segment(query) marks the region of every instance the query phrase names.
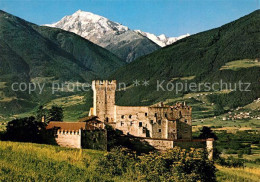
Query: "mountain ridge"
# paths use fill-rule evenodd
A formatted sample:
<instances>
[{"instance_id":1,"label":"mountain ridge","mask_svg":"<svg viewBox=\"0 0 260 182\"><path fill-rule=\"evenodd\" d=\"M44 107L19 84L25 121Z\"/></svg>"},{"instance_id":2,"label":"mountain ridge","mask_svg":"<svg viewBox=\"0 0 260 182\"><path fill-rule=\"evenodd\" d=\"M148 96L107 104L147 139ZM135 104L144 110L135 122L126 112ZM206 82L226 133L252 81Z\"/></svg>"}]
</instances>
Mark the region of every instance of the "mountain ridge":
<instances>
[{"instance_id":1,"label":"mountain ridge","mask_svg":"<svg viewBox=\"0 0 260 182\"><path fill-rule=\"evenodd\" d=\"M169 38L165 36L156 36L153 34L148 33L137 30L132 30L127 27L120 24L112 21L105 17L88 12L79 10L72 14L64 17L59 21L55 23L51 24L45 24L44 26L56 27L68 31L73 32L90 41L107 49L126 61L126 62L130 62L141 56L146 55L162 47L173 43L182 38L183 38L189 35L185 35L178 37L171 37Z\"/></svg>"},{"instance_id":2,"label":"mountain ridge","mask_svg":"<svg viewBox=\"0 0 260 182\"><path fill-rule=\"evenodd\" d=\"M76 82L89 82L94 79L104 79L119 67L123 66L125 62L107 50L73 33L65 31L60 29L47 27L42 27L19 18L3 11L0 11L0 86L0 113L14 113L28 111L29 108L32 108L40 102L46 102L51 99L59 97L63 95L70 95L73 93L63 93L59 92L56 94L51 94L51 82L63 82L67 81ZM42 94L28 94L28 92L18 91L11 90L13 82L28 84L32 83L32 81L39 78L50 81L46 83L46 93Z\"/></svg>"}]
</instances>

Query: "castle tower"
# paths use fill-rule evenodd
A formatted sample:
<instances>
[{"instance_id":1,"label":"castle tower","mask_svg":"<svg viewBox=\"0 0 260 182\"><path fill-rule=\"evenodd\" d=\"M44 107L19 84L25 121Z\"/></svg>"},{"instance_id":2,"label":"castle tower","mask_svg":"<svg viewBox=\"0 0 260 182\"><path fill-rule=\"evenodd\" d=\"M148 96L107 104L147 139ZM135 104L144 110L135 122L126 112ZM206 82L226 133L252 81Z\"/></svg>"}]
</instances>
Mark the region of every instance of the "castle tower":
<instances>
[{"instance_id":1,"label":"castle tower","mask_svg":"<svg viewBox=\"0 0 260 182\"><path fill-rule=\"evenodd\" d=\"M115 101L116 81L114 80L110 81L106 80L94 80L93 82L92 80L93 98L93 114L99 117L100 120L102 121L111 123L114 122L114 117Z\"/></svg>"}]
</instances>

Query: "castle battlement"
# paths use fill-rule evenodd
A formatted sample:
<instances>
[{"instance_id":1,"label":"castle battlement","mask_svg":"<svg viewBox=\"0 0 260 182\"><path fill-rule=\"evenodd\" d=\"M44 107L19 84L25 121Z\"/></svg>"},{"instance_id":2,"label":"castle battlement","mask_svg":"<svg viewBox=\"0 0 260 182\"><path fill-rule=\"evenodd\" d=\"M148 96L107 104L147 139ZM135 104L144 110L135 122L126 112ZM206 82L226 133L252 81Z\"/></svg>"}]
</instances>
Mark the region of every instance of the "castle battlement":
<instances>
[{"instance_id":1,"label":"castle battlement","mask_svg":"<svg viewBox=\"0 0 260 182\"><path fill-rule=\"evenodd\" d=\"M105 86L112 85L116 85L116 80L110 80L112 81L106 80L93 80L92 82L92 86Z\"/></svg>"},{"instance_id":2,"label":"castle battlement","mask_svg":"<svg viewBox=\"0 0 260 182\"><path fill-rule=\"evenodd\" d=\"M55 134L62 135L81 135L81 131L79 130L59 130L61 129L57 130L57 133Z\"/></svg>"}]
</instances>

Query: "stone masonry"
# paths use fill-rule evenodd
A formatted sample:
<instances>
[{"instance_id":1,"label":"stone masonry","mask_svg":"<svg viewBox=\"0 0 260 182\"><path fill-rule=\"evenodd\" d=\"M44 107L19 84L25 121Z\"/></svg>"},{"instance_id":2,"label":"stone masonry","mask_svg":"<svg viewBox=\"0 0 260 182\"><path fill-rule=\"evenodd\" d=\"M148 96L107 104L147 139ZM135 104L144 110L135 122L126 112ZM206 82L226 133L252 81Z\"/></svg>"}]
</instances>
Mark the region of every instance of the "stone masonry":
<instances>
[{"instance_id":1,"label":"stone masonry","mask_svg":"<svg viewBox=\"0 0 260 182\"><path fill-rule=\"evenodd\" d=\"M192 139L192 122L191 117L192 109L191 107L181 103L171 106L165 105L162 103L150 106L119 106L115 105L116 81L98 80L94 80L92 83L92 88L94 93L93 104L94 108L90 110L90 115L98 116L99 119L107 124L111 125L115 128L120 130L126 135L132 135L138 137L143 137L163 139L171 139L175 140L180 139Z\"/></svg>"}]
</instances>

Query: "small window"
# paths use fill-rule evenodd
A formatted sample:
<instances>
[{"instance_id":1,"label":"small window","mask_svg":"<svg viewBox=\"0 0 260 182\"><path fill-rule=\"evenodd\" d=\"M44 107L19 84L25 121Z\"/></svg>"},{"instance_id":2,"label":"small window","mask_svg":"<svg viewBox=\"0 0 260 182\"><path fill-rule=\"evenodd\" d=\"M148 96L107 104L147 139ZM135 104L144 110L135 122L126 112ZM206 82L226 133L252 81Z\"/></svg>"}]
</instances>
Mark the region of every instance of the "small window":
<instances>
[{"instance_id":1,"label":"small window","mask_svg":"<svg viewBox=\"0 0 260 182\"><path fill-rule=\"evenodd\" d=\"M148 113L145 113L145 116L148 116Z\"/></svg>"},{"instance_id":2,"label":"small window","mask_svg":"<svg viewBox=\"0 0 260 182\"><path fill-rule=\"evenodd\" d=\"M161 133L161 129L158 129L158 132Z\"/></svg>"},{"instance_id":3,"label":"small window","mask_svg":"<svg viewBox=\"0 0 260 182\"><path fill-rule=\"evenodd\" d=\"M142 127L142 122L139 122L139 127Z\"/></svg>"},{"instance_id":4,"label":"small window","mask_svg":"<svg viewBox=\"0 0 260 182\"><path fill-rule=\"evenodd\" d=\"M165 117L167 117L167 113L165 113Z\"/></svg>"},{"instance_id":5,"label":"small window","mask_svg":"<svg viewBox=\"0 0 260 182\"><path fill-rule=\"evenodd\" d=\"M132 119L132 115L129 115L129 118Z\"/></svg>"},{"instance_id":6,"label":"small window","mask_svg":"<svg viewBox=\"0 0 260 182\"><path fill-rule=\"evenodd\" d=\"M176 131L174 128L173 130L174 134Z\"/></svg>"},{"instance_id":7,"label":"small window","mask_svg":"<svg viewBox=\"0 0 260 182\"><path fill-rule=\"evenodd\" d=\"M161 120L158 120L158 124L161 125Z\"/></svg>"},{"instance_id":8,"label":"small window","mask_svg":"<svg viewBox=\"0 0 260 182\"><path fill-rule=\"evenodd\" d=\"M153 124L153 120L150 120L150 124Z\"/></svg>"},{"instance_id":9,"label":"small window","mask_svg":"<svg viewBox=\"0 0 260 182\"><path fill-rule=\"evenodd\" d=\"M156 114L155 112L154 117L157 117L157 113Z\"/></svg>"},{"instance_id":10,"label":"small window","mask_svg":"<svg viewBox=\"0 0 260 182\"><path fill-rule=\"evenodd\" d=\"M124 124L123 120L122 122L121 120L121 126L125 125Z\"/></svg>"},{"instance_id":11,"label":"small window","mask_svg":"<svg viewBox=\"0 0 260 182\"><path fill-rule=\"evenodd\" d=\"M123 119L126 117L123 115L120 117Z\"/></svg>"},{"instance_id":12,"label":"small window","mask_svg":"<svg viewBox=\"0 0 260 182\"><path fill-rule=\"evenodd\" d=\"M143 129L143 133L146 133L146 129L144 127Z\"/></svg>"},{"instance_id":13,"label":"small window","mask_svg":"<svg viewBox=\"0 0 260 182\"><path fill-rule=\"evenodd\" d=\"M188 123L188 121L189 120L185 119L185 123Z\"/></svg>"}]
</instances>

